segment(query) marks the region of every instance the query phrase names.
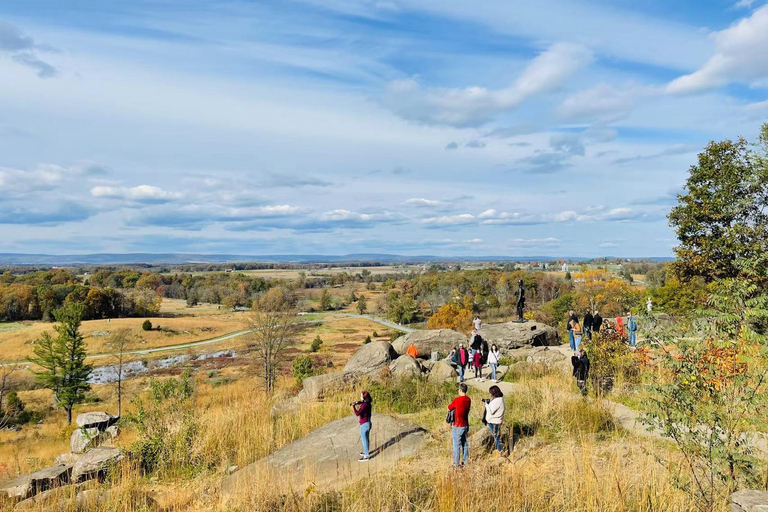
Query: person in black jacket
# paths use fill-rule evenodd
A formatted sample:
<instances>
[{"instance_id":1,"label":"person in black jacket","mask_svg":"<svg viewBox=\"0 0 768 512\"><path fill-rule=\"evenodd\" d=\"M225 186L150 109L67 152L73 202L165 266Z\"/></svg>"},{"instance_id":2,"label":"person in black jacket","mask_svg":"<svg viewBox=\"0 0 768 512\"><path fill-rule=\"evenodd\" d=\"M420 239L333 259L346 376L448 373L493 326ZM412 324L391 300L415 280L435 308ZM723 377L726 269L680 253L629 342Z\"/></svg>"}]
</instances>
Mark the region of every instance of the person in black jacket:
<instances>
[{"instance_id":1,"label":"person in black jacket","mask_svg":"<svg viewBox=\"0 0 768 512\"><path fill-rule=\"evenodd\" d=\"M584 332L584 336L585 336L587 340L591 340L591 336L593 325L593 316L588 309L583 319L582 326Z\"/></svg>"},{"instance_id":2,"label":"person in black jacket","mask_svg":"<svg viewBox=\"0 0 768 512\"><path fill-rule=\"evenodd\" d=\"M590 364L588 357L585 350L581 349L579 353L574 353L571 359L573 370L573 376L577 379L577 384L583 396L587 396L587 387L586 383L589 374Z\"/></svg>"},{"instance_id":3,"label":"person in black jacket","mask_svg":"<svg viewBox=\"0 0 768 512\"><path fill-rule=\"evenodd\" d=\"M602 327L603 320L598 311L596 310L594 314L592 325L592 328L593 332L599 332L601 327Z\"/></svg>"}]
</instances>

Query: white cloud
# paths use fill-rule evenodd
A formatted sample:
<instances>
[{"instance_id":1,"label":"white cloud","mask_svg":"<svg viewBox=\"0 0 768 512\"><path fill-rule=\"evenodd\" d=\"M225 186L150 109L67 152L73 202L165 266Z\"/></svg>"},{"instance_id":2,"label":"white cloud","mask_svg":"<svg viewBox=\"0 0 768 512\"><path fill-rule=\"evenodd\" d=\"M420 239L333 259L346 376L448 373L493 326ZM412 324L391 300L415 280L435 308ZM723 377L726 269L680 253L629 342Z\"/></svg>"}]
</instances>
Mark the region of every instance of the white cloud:
<instances>
[{"instance_id":1,"label":"white cloud","mask_svg":"<svg viewBox=\"0 0 768 512\"><path fill-rule=\"evenodd\" d=\"M120 199L142 203L158 203L169 202L182 196L178 193L166 191L158 187L149 185L140 185L132 188L124 187L98 186L91 188L91 195L95 197L101 198Z\"/></svg>"},{"instance_id":2,"label":"white cloud","mask_svg":"<svg viewBox=\"0 0 768 512\"><path fill-rule=\"evenodd\" d=\"M765 5L727 29L711 34L716 46L715 54L699 69L693 73L678 78L667 85L668 93L690 93L708 90L736 82L754 85L768 80L768 59L764 58L768 50L768 5Z\"/></svg>"},{"instance_id":3,"label":"white cloud","mask_svg":"<svg viewBox=\"0 0 768 512\"><path fill-rule=\"evenodd\" d=\"M422 220L422 223L432 226L446 226L461 225L473 223L477 220L473 214L458 214L460 215L443 216L426 218Z\"/></svg>"},{"instance_id":4,"label":"white cloud","mask_svg":"<svg viewBox=\"0 0 768 512\"><path fill-rule=\"evenodd\" d=\"M642 92L637 88L629 86L618 88L604 84L599 84L593 88L581 91L565 99L559 108L560 115L566 120L580 120L597 121L605 123L614 122L628 116L634 107L636 97Z\"/></svg>"},{"instance_id":5,"label":"white cloud","mask_svg":"<svg viewBox=\"0 0 768 512\"><path fill-rule=\"evenodd\" d=\"M733 6L736 8L744 8L748 9L752 7L756 0L740 0Z\"/></svg>"},{"instance_id":6,"label":"white cloud","mask_svg":"<svg viewBox=\"0 0 768 512\"><path fill-rule=\"evenodd\" d=\"M463 243L468 244L478 244L483 243L483 240L479 238L472 238L474 239L469 239L464 241Z\"/></svg>"},{"instance_id":7,"label":"white cloud","mask_svg":"<svg viewBox=\"0 0 768 512\"><path fill-rule=\"evenodd\" d=\"M561 245L561 240L557 238L551 237L546 238L540 238L526 239L518 238L510 240L511 243L515 245Z\"/></svg>"},{"instance_id":8,"label":"white cloud","mask_svg":"<svg viewBox=\"0 0 768 512\"><path fill-rule=\"evenodd\" d=\"M583 46L569 43L556 43L532 60L509 88L490 90L483 87L475 86L459 89L423 89L417 80L412 78L390 82L383 104L405 119L426 124L445 125L461 127L482 125L501 112L515 108L530 97L554 90L562 85L564 81L593 60L591 52ZM450 145L447 149L456 149Z\"/></svg>"},{"instance_id":9,"label":"white cloud","mask_svg":"<svg viewBox=\"0 0 768 512\"><path fill-rule=\"evenodd\" d=\"M598 245L601 247L608 248L619 247L619 244L611 242L605 242Z\"/></svg>"}]
</instances>

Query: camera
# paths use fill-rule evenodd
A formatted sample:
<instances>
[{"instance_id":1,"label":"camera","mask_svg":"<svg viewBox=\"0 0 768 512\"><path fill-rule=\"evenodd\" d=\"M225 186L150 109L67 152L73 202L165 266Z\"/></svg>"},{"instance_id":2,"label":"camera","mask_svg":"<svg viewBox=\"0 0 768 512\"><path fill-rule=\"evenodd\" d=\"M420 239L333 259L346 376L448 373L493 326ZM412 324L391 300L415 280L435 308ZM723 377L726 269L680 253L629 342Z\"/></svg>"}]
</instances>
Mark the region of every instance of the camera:
<instances>
[{"instance_id":1,"label":"camera","mask_svg":"<svg viewBox=\"0 0 768 512\"><path fill-rule=\"evenodd\" d=\"M482 399L482 402L488 404L489 404L491 400L488 398L484 398L486 399Z\"/></svg>"}]
</instances>

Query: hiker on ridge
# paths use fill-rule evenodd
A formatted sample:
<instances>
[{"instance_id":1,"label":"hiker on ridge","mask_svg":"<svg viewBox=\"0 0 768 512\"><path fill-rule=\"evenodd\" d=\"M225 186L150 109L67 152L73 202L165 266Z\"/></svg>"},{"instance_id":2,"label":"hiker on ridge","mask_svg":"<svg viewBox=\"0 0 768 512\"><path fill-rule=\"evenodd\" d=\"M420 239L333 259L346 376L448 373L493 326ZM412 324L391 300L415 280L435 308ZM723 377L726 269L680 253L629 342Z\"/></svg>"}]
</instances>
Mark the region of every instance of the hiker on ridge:
<instances>
[{"instance_id":1,"label":"hiker on ridge","mask_svg":"<svg viewBox=\"0 0 768 512\"><path fill-rule=\"evenodd\" d=\"M406 354L412 356L414 359L418 357L418 350L415 344L411 343L408 347L406 351Z\"/></svg>"},{"instance_id":2,"label":"hiker on ridge","mask_svg":"<svg viewBox=\"0 0 768 512\"><path fill-rule=\"evenodd\" d=\"M472 358L472 365L474 369L475 375L475 380L481 382L483 381L482 374L483 360L483 355L481 350L474 350Z\"/></svg>"},{"instance_id":3,"label":"hiker on ridge","mask_svg":"<svg viewBox=\"0 0 768 512\"><path fill-rule=\"evenodd\" d=\"M464 381L464 374L466 366L470 363L470 356L463 343L460 343L458 350L454 354L453 362L455 363L459 372L459 381L462 382Z\"/></svg>"},{"instance_id":4,"label":"hiker on ridge","mask_svg":"<svg viewBox=\"0 0 768 512\"><path fill-rule=\"evenodd\" d=\"M488 363L491 369L491 377L493 382L496 383L498 382L496 373L501 357L499 350L496 344L493 344L490 349L488 356Z\"/></svg>"},{"instance_id":5,"label":"hiker on ridge","mask_svg":"<svg viewBox=\"0 0 768 512\"><path fill-rule=\"evenodd\" d=\"M574 342L574 350L578 350L580 345L582 341L583 332L580 324L577 319L573 319L571 322L572 333Z\"/></svg>"},{"instance_id":6,"label":"hiker on ridge","mask_svg":"<svg viewBox=\"0 0 768 512\"><path fill-rule=\"evenodd\" d=\"M636 320L632 313L628 311L627 329L629 333L629 344L631 348L636 348L636 333L638 328Z\"/></svg>"},{"instance_id":7,"label":"hiker on ridge","mask_svg":"<svg viewBox=\"0 0 768 512\"><path fill-rule=\"evenodd\" d=\"M572 310L568 312L569 316L567 323L567 329L569 337L569 341L571 350L575 350L574 339L574 334L572 330L572 326L574 322L578 323L578 317L576 317L575 312Z\"/></svg>"},{"instance_id":8,"label":"hiker on ridge","mask_svg":"<svg viewBox=\"0 0 768 512\"><path fill-rule=\"evenodd\" d=\"M471 405L471 400L467 395L468 386L464 383L459 384L459 396L452 401L448 406L448 411L453 411L454 415L452 426L453 456L453 467L465 466L468 461L469 455L468 429L469 427L469 413ZM460 462L460 455L463 450L463 461Z\"/></svg>"},{"instance_id":9,"label":"hiker on ridge","mask_svg":"<svg viewBox=\"0 0 768 512\"><path fill-rule=\"evenodd\" d=\"M591 340L592 328L593 330L594 317L588 309L584 316L582 324L584 335L587 340Z\"/></svg>"},{"instance_id":10,"label":"hiker on ridge","mask_svg":"<svg viewBox=\"0 0 768 512\"><path fill-rule=\"evenodd\" d=\"M573 375L577 380L577 384L583 396L586 396L587 390L586 382L588 378L590 366L590 363L585 350L582 348L579 352L574 354L571 359L573 370Z\"/></svg>"},{"instance_id":11,"label":"hiker on ridge","mask_svg":"<svg viewBox=\"0 0 768 512\"><path fill-rule=\"evenodd\" d=\"M601 328L603 323L603 319L602 318L597 310L595 310L592 325L592 329L595 333L599 332Z\"/></svg>"},{"instance_id":12,"label":"hiker on ridge","mask_svg":"<svg viewBox=\"0 0 768 512\"><path fill-rule=\"evenodd\" d=\"M480 318L477 316L476 316L473 321L474 329L475 332L479 333L481 329L482 322Z\"/></svg>"},{"instance_id":13,"label":"hiker on ridge","mask_svg":"<svg viewBox=\"0 0 768 512\"><path fill-rule=\"evenodd\" d=\"M359 462L367 462L369 459L369 443L371 426L372 406L372 400L368 391L362 391L360 401L350 404L353 408L355 414L359 420L361 438L363 450L360 454Z\"/></svg>"}]
</instances>

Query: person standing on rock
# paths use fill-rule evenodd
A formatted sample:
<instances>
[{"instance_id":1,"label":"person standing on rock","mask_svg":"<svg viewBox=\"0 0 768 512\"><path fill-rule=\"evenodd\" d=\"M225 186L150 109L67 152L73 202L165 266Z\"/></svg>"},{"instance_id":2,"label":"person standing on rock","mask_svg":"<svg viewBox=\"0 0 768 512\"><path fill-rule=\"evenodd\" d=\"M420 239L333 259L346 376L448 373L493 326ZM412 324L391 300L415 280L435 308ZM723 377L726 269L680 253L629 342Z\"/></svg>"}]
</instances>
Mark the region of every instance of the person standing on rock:
<instances>
[{"instance_id":1,"label":"person standing on rock","mask_svg":"<svg viewBox=\"0 0 768 512\"><path fill-rule=\"evenodd\" d=\"M483 340L481 336L473 330L470 342L470 358L473 362L475 352L481 352L483 344Z\"/></svg>"},{"instance_id":2,"label":"person standing on rock","mask_svg":"<svg viewBox=\"0 0 768 512\"><path fill-rule=\"evenodd\" d=\"M470 364L470 357L468 352L462 342L457 350L454 355L454 362L457 366L459 373L459 378L460 382L464 382L464 373L467 365Z\"/></svg>"},{"instance_id":3,"label":"person standing on rock","mask_svg":"<svg viewBox=\"0 0 768 512\"><path fill-rule=\"evenodd\" d=\"M597 333L598 332L599 332L602 326L603 322L603 320L599 313L599 311L595 310L593 318L592 327L593 332Z\"/></svg>"},{"instance_id":4,"label":"person standing on rock","mask_svg":"<svg viewBox=\"0 0 768 512\"><path fill-rule=\"evenodd\" d=\"M585 350L582 348L579 352L574 354L571 359L573 370L573 375L577 380L577 384L583 396L587 396L587 386L586 382L588 378L590 366L590 363Z\"/></svg>"},{"instance_id":5,"label":"person standing on rock","mask_svg":"<svg viewBox=\"0 0 768 512\"><path fill-rule=\"evenodd\" d=\"M371 426L372 406L372 400L368 391L363 391L361 394L361 400L350 404L359 420L360 432L361 439L363 450L360 454L359 462L367 462L369 459L369 443Z\"/></svg>"},{"instance_id":6,"label":"person standing on rock","mask_svg":"<svg viewBox=\"0 0 768 512\"><path fill-rule=\"evenodd\" d=\"M501 359L501 355L498 348L496 344L493 344L490 349L488 356L488 362L490 366L492 375L491 376L494 383L498 383L497 376L497 368Z\"/></svg>"},{"instance_id":7,"label":"person standing on rock","mask_svg":"<svg viewBox=\"0 0 768 512\"><path fill-rule=\"evenodd\" d=\"M583 319L582 326L584 331L584 335L587 340L591 340L592 328L593 330L594 317L588 309L585 314Z\"/></svg>"},{"instance_id":8,"label":"person standing on rock","mask_svg":"<svg viewBox=\"0 0 768 512\"><path fill-rule=\"evenodd\" d=\"M502 455L501 433L500 429L505 411L505 403L503 398L503 394L498 386L494 385L489 388L489 392L491 396L490 400L484 400L486 412L485 418L489 428L494 438L495 446L498 453Z\"/></svg>"},{"instance_id":9,"label":"person standing on rock","mask_svg":"<svg viewBox=\"0 0 768 512\"><path fill-rule=\"evenodd\" d=\"M414 358L414 359L418 357L418 350L415 344L411 343L408 347L405 354L409 355Z\"/></svg>"},{"instance_id":10,"label":"person standing on rock","mask_svg":"<svg viewBox=\"0 0 768 512\"><path fill-rule=\"evenodd\" d=\"M465 466L468 461L469 457L468 428L469 430L469 413L471 405L471 400L467 395L468 386L462 382L459 386L459 396L454 399L448 406L448 411L454 411L454 420L452 426L453 456L453 467ZM463 450L463 462L461 459L462 452Z\"/></svg>"},{"instance_id":11,"label":"person standing on rock","mask_svg":"<svg viewBox=\"0 0 768 512\"><path fill-rule=\"evenodd\" d=\"M574 338L573 327L574 322L578 323L578 317L576 317L575 313L572 309L569 313L569 317L567 323L567 328L569 337L570 349L575 350Z\"/></svg>"},{"instance_id":12,"label":"person standing on rock","mask_svg":"<svg viewBox=\"0 0 768 512\"><path fill-rule=\"evenodd\" d=\"M473 321L474 329L475 332L479 333L481 330L482 323L481 319L477 316L476 316Z\"/></svg>"}]
</instances>

